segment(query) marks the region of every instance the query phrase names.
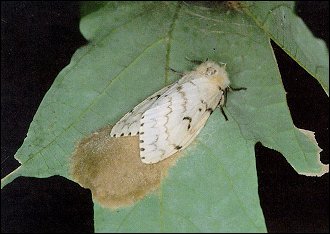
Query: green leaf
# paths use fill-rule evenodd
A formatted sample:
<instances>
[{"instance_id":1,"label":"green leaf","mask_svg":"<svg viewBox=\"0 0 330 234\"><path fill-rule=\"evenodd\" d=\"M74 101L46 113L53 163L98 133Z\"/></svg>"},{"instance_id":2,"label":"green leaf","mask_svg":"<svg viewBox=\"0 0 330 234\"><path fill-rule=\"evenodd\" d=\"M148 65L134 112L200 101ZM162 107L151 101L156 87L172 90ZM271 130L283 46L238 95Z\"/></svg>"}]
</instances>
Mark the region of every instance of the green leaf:
<instances>
[{"instance_id":1,"label":"green leaf","mask_svg":"<svg viewBox=\"0 0 330 234\"><path fill-rule=\"evenodd\" d=\"M162 182L158 192L149 195L132 206L115 211L103 208L95 202L95 228L97 232L186 232L266 232L266 227L259 202L254 151L254 144L259 141L270 148L278 150L300 174L311 175L323 175L329 169L319 161L319 149L315 140L309 132L299 130L293 124L286 101L285 93L270 42L269 34L264 31L254 19L240 11L230 11L222 6L213 9L176 2L110 2L94 11L84 10L91 13L81 19L81 32L90 43L75 53L70 64L59 74L51 88L45 96L30 126L27 137L15 157L22 165L1 182L2 187L18 176L48 177L54 175L59 175L69 178L69 162L76 143L85 136L108 124L113 124L122 116L149 95L176 80L177 76L169 71L169 67L181 71L191 70L193 66L185 57L203 60L207 58L216 61L226 63L229 76L233 87L247 87L246 91L233 92L229 94L226 112L230 120L226 122L218 111L213 114L193 144L183 153L187 156L182 158L170 169L169 174ZM318 44L312 39L304 48ZM323 75L318 71L315 75ZM326 56L320 52L319 56Z\"/></svg>"},{"instance_id":2,"label":"green leaf","mask_svg":"<svg viewBox=\"0 0 330 234\"><path fill-rule=\"evenodd\" d=\"M244 10L268 36L288 54L292 58L310 74L317 79L329 97L329 57L327 48L325 42L319 39L315 38L311 32L300 18L294 14L294 2L270 2L244 2Z\"/></svg>"}]
</instances>

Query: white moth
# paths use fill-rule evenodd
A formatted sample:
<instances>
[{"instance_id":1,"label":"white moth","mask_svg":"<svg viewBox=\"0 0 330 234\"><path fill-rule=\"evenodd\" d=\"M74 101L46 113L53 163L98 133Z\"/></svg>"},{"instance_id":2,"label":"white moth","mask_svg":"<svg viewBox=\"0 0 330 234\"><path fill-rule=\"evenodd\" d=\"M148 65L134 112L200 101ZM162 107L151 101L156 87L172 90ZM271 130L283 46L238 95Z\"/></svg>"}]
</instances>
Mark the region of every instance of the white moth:
<instances>
[{"instance_id":1,"label":"white moth","mask_svg":"<svg viewBox=\"0 0 330 234\"><path fill-rule=\"evenodd\" d=\"M204 126L210 115L217 106L221 107L225 105L226 95L230 83L227 72L225 70L225 66L221 66L212 61L208 61L197 66L195 70L184 74L182 78L176 82L164 88L150 96L121 118L112 129L110 135L114 137L130 136L139 135L140 157L143 163L149 164L156 163L169 157L178 151L185 149L195 138Z\"/></svg>"}]
</instances>

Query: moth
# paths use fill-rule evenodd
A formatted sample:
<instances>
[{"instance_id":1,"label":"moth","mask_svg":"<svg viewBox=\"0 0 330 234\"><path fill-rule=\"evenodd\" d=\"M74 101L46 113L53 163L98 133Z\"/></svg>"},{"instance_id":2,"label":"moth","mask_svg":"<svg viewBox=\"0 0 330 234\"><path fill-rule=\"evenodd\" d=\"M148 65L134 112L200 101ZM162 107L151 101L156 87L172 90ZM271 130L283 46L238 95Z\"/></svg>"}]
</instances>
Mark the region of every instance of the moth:
<instances>
[{"instance_id":1,"label":"moth","mask_svg":"<svg viewBox=\"0 0 330 234\"><path fill-rule=\"evenodd\" d=\"M228 90L239 90L244 88L234 89L230 87L230 81L224 65L220 65L212 61L206 61L197 66L193 71L183 73L182 78L170 85L165 87L147 98L122 117L114 126L111 131L110 136L115 137L132 136L139 135L140 157L143 163L150 164L156 163L169 157L175 153L186 148L193 141L204 126L207 120L217 106L219 106L227 121L223 108L226 104L227 94Z\"/></svg>"}]
</instances>

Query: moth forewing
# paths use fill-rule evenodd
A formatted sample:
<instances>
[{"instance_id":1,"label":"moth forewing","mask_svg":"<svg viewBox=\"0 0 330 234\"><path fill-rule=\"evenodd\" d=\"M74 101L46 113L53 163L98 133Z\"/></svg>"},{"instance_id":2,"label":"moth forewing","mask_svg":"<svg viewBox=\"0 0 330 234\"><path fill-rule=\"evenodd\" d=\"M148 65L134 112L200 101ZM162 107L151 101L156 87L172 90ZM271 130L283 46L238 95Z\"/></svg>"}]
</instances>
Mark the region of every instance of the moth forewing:
<instances>
[{"instance_id":1,"label":"moth forewing","mask_svg":"<svg viewBox=\"0 0 330 234\"><path fill-rule=\"evenodd\" d=\"M213 111L224 99L225 90L229 87L230 83L225 67L210 61L198 65L195 70L188 72L179 80L173 84L162 89L149 97L139 104L131 111L118 121L112 129L110 135L116 137L139 135L140 141L140 157L143 163L151 164L156 163L169 157L175 153L186 148L196 137L204 126L208 118Z\"/></svg>"}]
</instances>

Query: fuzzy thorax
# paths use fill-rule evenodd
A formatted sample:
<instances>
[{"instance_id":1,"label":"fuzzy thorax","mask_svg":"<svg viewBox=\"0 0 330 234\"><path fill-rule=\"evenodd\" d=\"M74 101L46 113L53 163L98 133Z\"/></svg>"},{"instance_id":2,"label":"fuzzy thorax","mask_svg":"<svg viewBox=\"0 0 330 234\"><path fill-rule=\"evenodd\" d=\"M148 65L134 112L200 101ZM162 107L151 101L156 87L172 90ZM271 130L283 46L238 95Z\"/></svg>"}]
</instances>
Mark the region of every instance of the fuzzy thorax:
<instances>
[{"instance_id":1,"label":"fuzzy thorax","mask_svg":"<svg viewBox=\"0 0 330 234\"><path fill-rule=\"evenodd\" d=\"M223 90L225 90L228 86L229 88L230 82L228 76L228 75L225 69L225 65L223 66L221 66L216 63L212 61L208 61L201 64L196 68L196 72L206 77L214 82Z\"/></svg>"}]
</instances>

